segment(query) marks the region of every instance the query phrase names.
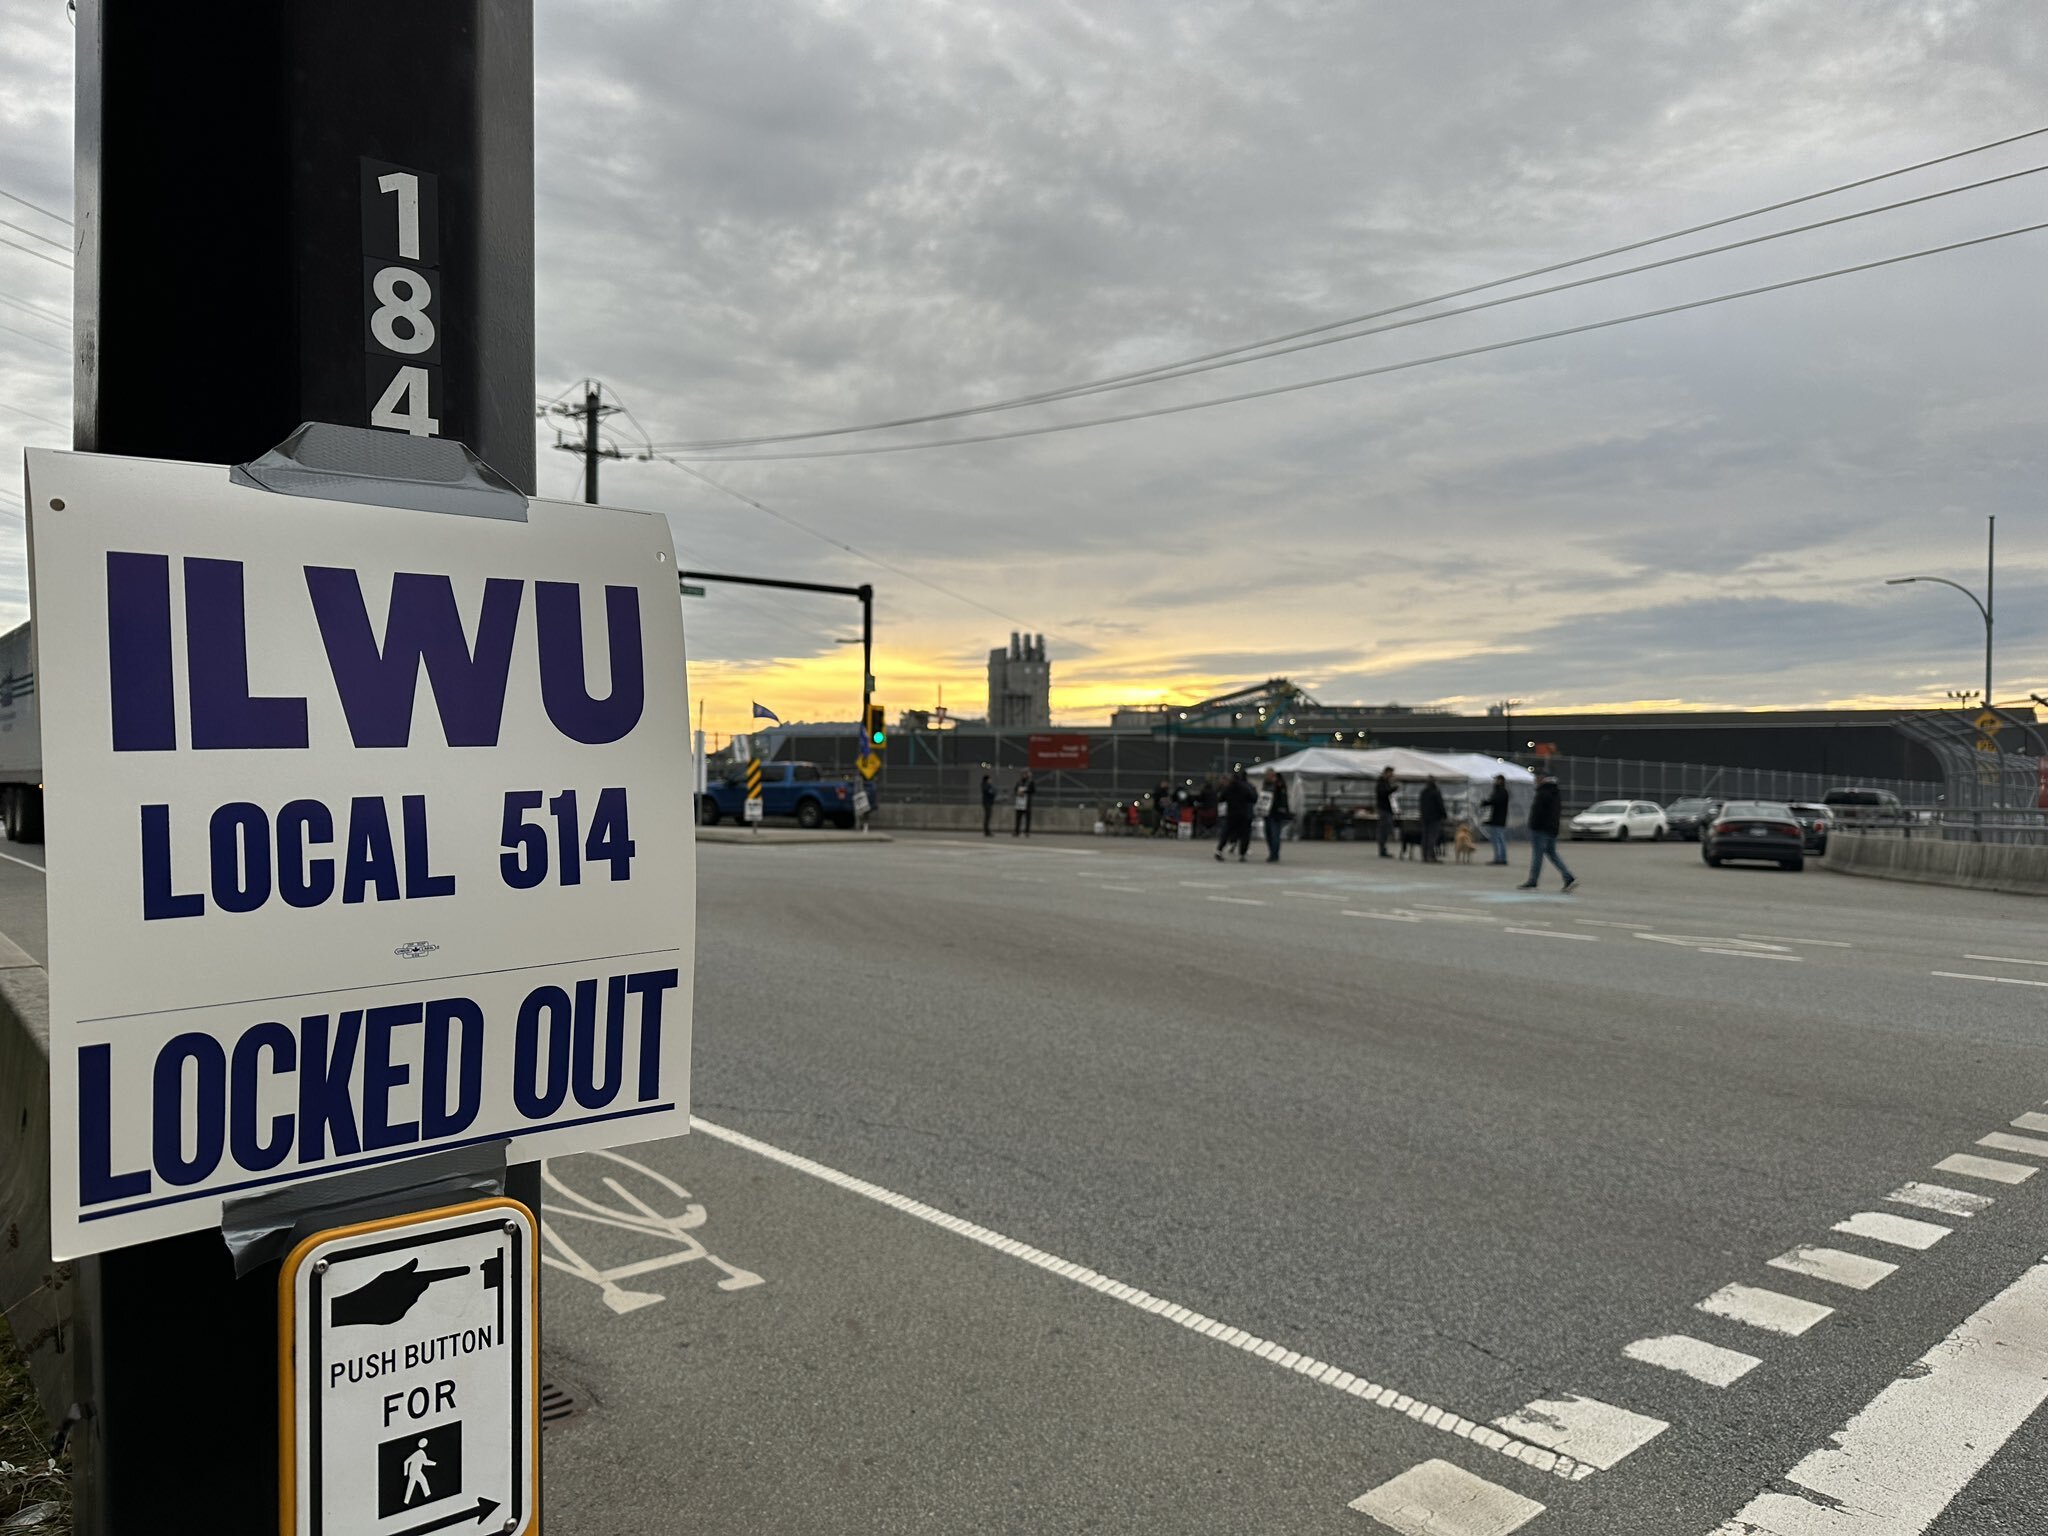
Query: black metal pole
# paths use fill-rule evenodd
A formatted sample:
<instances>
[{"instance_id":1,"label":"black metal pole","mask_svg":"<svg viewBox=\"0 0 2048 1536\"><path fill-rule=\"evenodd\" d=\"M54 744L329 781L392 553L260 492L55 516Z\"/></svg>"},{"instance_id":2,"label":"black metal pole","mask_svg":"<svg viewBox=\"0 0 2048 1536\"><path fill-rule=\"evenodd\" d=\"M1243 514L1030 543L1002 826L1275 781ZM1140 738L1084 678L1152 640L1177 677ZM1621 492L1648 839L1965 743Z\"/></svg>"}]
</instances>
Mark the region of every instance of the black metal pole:
<instances>
[{"instance_id":1,"label":"black metal pole","mask_svg":"<svg viewBox=\"0 0 2048 1536\"><path fill-rule=\"evenodd\" d=\"M75 445L82 450L226 465L256 459L307 420L459 438L516 485L533 492L533 63L532 0L286 0L196 22L188 7L77 0ZM197 1529L249 1533L278 1529L276 1263L237 1279L219 1232L196 1232L81 1260L74 1344L95 1362L90 1401L72 1439L81 1534ZM510 1173L509 1192L538 1208L538 1167ZM195 1480L194 1445L233 1471ZM389 219L401 196L413 199L414 225ZM426 323L392 327L389 310L409 310Z\"/></svg>"},{"instance_id":2,"label":"black metal pole","mask_svg":"<svg viewBox=\"0 0 2048 1536\"><path fill-rule=\"evenodd\" d=\"M873 683L872 668L873 592L871 585L864 584L857 590L862 606L862 705L860 715L862 732L867 730Z\"/></svg>"},{"instance_id":3,"label":"black metal pole","mask_svg":"<svg viewBox=\"0 0 2048 1536\"><path fill-rule=\"evenodd\" d=\"M584 404L585 432L584 458L585 464L584 487L584 500L586 504L596 504L598 500L599 451L598 430L600 415L599 386L594 384L586 392Z\"/></svg>"},{"instance_id":4,"label":"black metal pole","mask_svg":"<svg viewBox=\"0 0 2048 1536\"><path fill-rule=\"evenodd\" d=\"M1992 690L1993 682L1993 645L1995 557L1995 514L1987 515L1987 572L1984 614L1986 633L1985 681L1984 702L1987 709L1995 709L1995 701Z\"/></svg>"}]
</instances>

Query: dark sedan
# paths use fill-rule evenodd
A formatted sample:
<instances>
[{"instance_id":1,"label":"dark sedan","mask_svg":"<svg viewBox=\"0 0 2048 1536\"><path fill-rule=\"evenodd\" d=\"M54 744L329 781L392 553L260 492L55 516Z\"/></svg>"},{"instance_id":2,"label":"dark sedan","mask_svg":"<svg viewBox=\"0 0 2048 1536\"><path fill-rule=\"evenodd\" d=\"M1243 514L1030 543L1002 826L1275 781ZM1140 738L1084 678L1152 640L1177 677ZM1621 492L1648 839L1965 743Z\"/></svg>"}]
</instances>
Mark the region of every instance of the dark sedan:
<instances>
[{"instance_id":1,"label":"dark sedan","mask_svg":"<svg viewBox=\"0 0 2048 1536\"><path fill-rule=\"evenodd\" d=\"M1772 862L1791 872L1803 869L1807 835L1788 804L1775 802L1731 801L1720 806L1712 821L1701 827L1702 860L1714 868L1731 861Z\"/></svg>"},{"instance_id":2,"label":"dark sedan","mask_svg":"<svg viewBox=\"0 0 2048 1536\"><path fill-rule=\"evenodd\" d=\"M1709 817L1716 802L1705 798L1690 797L1676 800L1665 808L1667 826L1672 836L1689 840L1698 840L1703 824Z\"/></svg>"},{"instance_id":3,"label":"dark sedan","mask_svg":"<svg viewBox=\"0 0 2048 1536\"><path fill-rule=\"evenodd\" d=\"M1802 829L1806 849L1816 854L1825 854L1834 819L1828 807L1821 804L1794 802L1788 807Z\"/></svg>"}]
</instances>

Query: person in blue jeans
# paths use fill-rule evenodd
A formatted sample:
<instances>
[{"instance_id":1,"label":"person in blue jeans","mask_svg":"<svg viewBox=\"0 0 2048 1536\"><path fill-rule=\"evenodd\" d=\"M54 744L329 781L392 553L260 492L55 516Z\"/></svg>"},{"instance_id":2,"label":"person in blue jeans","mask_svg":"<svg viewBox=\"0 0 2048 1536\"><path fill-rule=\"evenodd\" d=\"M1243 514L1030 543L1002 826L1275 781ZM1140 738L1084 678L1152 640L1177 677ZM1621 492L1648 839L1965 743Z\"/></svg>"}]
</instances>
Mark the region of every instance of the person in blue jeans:
<instances>
[{"instance_id":1,"label":"person in blue jeans","mask_svg":"<svg viewBox=\"0 0 2048 1536\"><path fill-rule=\"evenodd\" d=\"M1557 868L1563 878L1563 889L1569 893L1579 883L1557 852L1557 841L1561 825L1561 793L1554 778L1539 772L1538 781L1528 823L1533 851L1530 875L1517 889L1534 889L1538 885L1544 861L1547 857Z\"/></svg>"},{"instance_id":2,"label":"person in blue jeans","mask_svg":"<svg viewBox=\"0 0 2048 1536\"><path fill-rule=\"evenodd\" d=\"M1485 828L1493 849L1492 865L1508 865L1508 821L1510 805L1510 794L1504 775L1496 775L1488 798Z\"/></svg>"}]
</instances>

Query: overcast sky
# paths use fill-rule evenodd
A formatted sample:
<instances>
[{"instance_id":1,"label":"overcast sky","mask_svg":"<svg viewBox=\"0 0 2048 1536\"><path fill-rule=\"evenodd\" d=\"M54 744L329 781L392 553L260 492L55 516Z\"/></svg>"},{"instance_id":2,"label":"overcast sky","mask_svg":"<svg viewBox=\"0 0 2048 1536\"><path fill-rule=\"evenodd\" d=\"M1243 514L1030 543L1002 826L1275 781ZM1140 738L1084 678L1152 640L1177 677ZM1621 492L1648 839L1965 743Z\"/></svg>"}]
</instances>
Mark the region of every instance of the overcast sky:
<instances>
[{"instance_id":1,"label":"overcast sky","mask_svg":"<svg viewBox=\"0 0 2048 1536\"><path fill-rule=\"evenodd\" d=\"M538 395L599 377L661 443L828 428L1036 393L1372 312L2048 125L2048 10L2034 0L1411 4L1173 0L705 3L537 0ZM1985 514L1999 514L1999 693L2048 692L2048 231L1689 313L1252 402L1018 440L858 457L694 465L820 535L746 507L663 462L606 464L606 500L667 511L689 565L877 586L882 701L981 712L985 652L1020 627L1047 634L1059 719L1101 719L1112 703L1193 698L1277 673L1333 703L1753 706L1932 697L1981 679L1981 624L1961 595L1882 579L1922 571L1981 586ZM1042 426L1353 372L1800 276L2048 220L2048 174L1679 266L1183 380L929 427L787 446L841 448ZM857 694L853 605L721 590L687 608L695 687L727 730L756 697L787 717L848 718ZM0 0L0 188L69 211L73 36L60 0ZM0 452L65 440L70 381L60 326L0 304ZM2048 162L2048 135L1563 276L1596 272ZM68 314L68 273L0 246L0 295ZM0 494L0 618L23 605L14 491ZM578 466L542 430L542 493L571 495ZM48 235L68 232L13 203L0 216Z\"/></svg>"}]
</instances>

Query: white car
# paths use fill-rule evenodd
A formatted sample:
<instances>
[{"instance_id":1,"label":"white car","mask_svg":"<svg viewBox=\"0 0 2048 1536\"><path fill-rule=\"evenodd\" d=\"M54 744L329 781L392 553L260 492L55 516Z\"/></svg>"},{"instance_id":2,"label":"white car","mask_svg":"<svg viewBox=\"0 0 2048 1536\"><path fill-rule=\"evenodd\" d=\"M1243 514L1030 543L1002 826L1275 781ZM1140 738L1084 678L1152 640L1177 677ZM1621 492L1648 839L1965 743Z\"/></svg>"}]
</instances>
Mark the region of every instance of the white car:
<instances>
[{"instance_id":1,"label":"white car","mask_svg":"<svg viewBox=\"0 0 2048 1536\"><path fill-rule=\"evenodd\" d=\"M1572 818L1567 827L1572 839L1605 839L1621 841L1637 838L1660 841L1666 837L1669 829L1664 811L1654 804L1644 801L1608 800L1597 803Z\"/></svg>"}]
</instances>

